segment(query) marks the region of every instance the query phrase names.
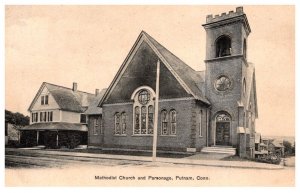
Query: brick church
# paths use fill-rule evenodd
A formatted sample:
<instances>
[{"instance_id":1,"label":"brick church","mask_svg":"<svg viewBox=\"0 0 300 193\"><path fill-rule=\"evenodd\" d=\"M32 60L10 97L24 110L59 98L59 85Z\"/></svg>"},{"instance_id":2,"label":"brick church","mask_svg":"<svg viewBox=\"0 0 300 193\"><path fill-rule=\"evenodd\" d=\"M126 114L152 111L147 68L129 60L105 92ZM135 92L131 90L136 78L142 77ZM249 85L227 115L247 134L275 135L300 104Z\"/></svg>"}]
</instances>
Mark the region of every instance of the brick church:
<instances>
[{"instance_id":1,"label":"brick church","mask_svg":"<svg viewBox=\"0 0 300 193\"><path fill-rule=\"evenodd\" d=\"M74 107L79 115L71 114L77 121L78 132L87 132L87 143L89 147L95 146L105 149L129 149L148 150L152 149L155 124L155 111L158 110L157 129L157 150L183 152L223 152L236 153L242 157L254 157L255 138L255 120L258 116L256 93L255 70L253 64L248 61L247 54L247 38L251 31L247 18L242 7L237 7L235 11L214 16L210 15L206 16L206 23L202 25L206 32L206 46L205 71L196 71L189 66L144 31L141 32L129 53L108 88L95 95L79 92L73 89L58 88L45 82L45 86L51 88L49 102L53 91L60 94L59 100L63 99L64 92L69 96L67 112ZM59 128L51 125L55 123L47 123L49 128L56 131L56 146L60 144ZM23 130L33 130L42 129L43 125L33 127L34 123ZM73 132L73 125L67 125L68 135ZM31 109L32 121L39 120ZM159 96L156 96L158 78L159 76ZM80 120L82 115L86 115L87 119L82 122ZM158 109L155 108L155 102L158 98ZM65 120L69 120L67 115L72 113L65 113ZM87 105L81 105L84 98ZM62 116L57 114L58 122ZM157 76L157 65L160 69ZM78 139L78 143L82 143L82 139ZM62 107L66 105L62 101ZM86 125L86 128L79 125Z\"/></svg>"},{"instance_id":2,"label":"brick church","mask_svg":"<svg viewBox=\"0 0 300 193\"><path fill-rule=\"evenodd\" d=\"M97 105L102 108L102 121L103 131L101 135L91 136L88 144L111 148L138 149L152 149L154 118L154 107L156 84L156 77L157 63L160 63L159 85L158 126L158 133L157 146L158 150L177 151L218 151L218 147L222 151L238 149L237 153L243 157L247 156L254 157L255 120L258 115L257 110L255 72L253 64L247 61L247 38L251 31L247 18L242 7L238 7L235 12L224 13L216 16L208 15L203 26L206 31L206 57L205 61L206 71L195 71L166 48L145 32L141 32L128 55L110 85Z\"/></svg>"}]
</instances>

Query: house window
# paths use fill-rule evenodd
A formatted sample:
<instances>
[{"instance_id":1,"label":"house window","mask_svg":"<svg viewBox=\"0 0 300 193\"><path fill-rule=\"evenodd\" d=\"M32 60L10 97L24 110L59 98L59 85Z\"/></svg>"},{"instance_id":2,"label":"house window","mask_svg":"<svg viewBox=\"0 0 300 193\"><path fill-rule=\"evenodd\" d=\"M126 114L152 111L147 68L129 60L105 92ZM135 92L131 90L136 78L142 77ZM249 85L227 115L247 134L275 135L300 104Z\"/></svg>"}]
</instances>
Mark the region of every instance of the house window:
<instances>
[{"instance_id":1,"label":"house window","mask_svg":"<svg viewBox=\"0 0 300 193\"><path fill-rule=\"evenodd\" d=\"M115 135L121 135L120 124L120 115L121 114L117 113L115 115Z\"/></svg>"},{"instance_id":2,"label":"house window","mask_svg":"<svg viewBox=\"0 0 300 193\"><path fill-rule=\"evenodd\" d=\"M32 113L32 122L38 122L38 113Z\"/></svg>"},{"instance_id":3,"label":"house window","mask_svg":"<svg viewBox=\"0 0 300 193\"><path fill-rule=\"evenodd\" d=\"M40 122L44 121L43 120L43 112L40 112Z\"/></svg>"},{"instance_id":4,"label":"house window","mask_svg":"<svg viewBox=\"0 0 300 193\"><path fill-rule=\"evenodd\" d=\"M167 135L168 133L168 119L167 112L166 110L162 110L161 113L161 122L162 120L161 127L161 134L163 135Z\"/></svg>"},{"instance_id":5,"label":"house window","mask_svg":"<svg viewBox=\"0 0 300 193\"><path fill-rule=\"evenodd\" d=\"M97 118L94 120L94 128L93 133L94 135L98 135L98 131L99 121Z\"/></svg>"},{"instance_id":6,"label":"house window","mask_svg":"<svg viewBox=\"0 0 300 193\"><path fill-rule=\"evenodd\" d=\"M80 117L80 123L87 123L87 118L85 114L81 114Z\"/></svg>"},{"instance_id":7,"label":"house window","mask_svg":"<svg viewBox=\"0 0 300 193\"><path fill-rule=\"evenodd\" d=\"M46 96L41 96L41 105L48 105L48 95L44 95Z\"/></svg>"},{"instance_id":8,"label":"house window","mask_svg":"<svg viewBox=\"0 0 300 193\"><path fill-rule=\"evenodd\" d=\"M170 113L171 128L170 133L172 135L176 135L176 111L175 110L171 110Z\"/></svg>"},{"instance_id":9,"label":"house window","mask_svg":"<svg viewBox=\"0 0 300 193\"><path fill-rule=\"evenodd\" d=\"M41 96L41 105L44 105L44 103L45 99L44 101L45 97L43 96Z\"/></svg>"},{"instance_id":10,"label":"house window","mask_svg":"<svg viewBox=\"0 0 300 193\"><path fill-rule=\"evenodd\" d=\"M43 115L43 121L46 122L47 118L46 120L47 116L47 112L44 112Z\"/></svg>"},{"instance_id":11,"label":"house window","mask_svg":"<svg viewBox=\"0 0 300 193\"><path fill-rule=\"evenodd\" d=\"M53 114L52 110L51 112L48 112L47 118L48 122L51 122L52 120Z\"/></svg>"},{"instance_id":12,"label":"house window","mask_svg":"<svg viewBox=\"0 0 300 193\"><path fill-rule=\"evenodd\" d=\"M52 123L53 119L53 112L51 110L49 117L49 121L51 121Z\"/></svg>"},{"instance_id":13,"label":"house window","mask_svg":"<svg viewBox=\"0 0 300 193\"><path fill-rule=\"evenodd\" d=\"M126 114L124 111L121 115L121 134L124 135L126 134Z\"/></svg>"},{"instance_id":14,"label":"house window","mask_svg":"<svg viewBox=\"0 0 300 193\"><path fill-rule=\"evenodd\" d=\"M45 98L45 105L48 105L48 95L46 95Z\"/></svg>"},{"instance_id":15,"label":"house window","mask_svg":"<svg viewBox=\"0 0 300 193\"><path fill-rule=\"evenodd\" d=\"M199 137L203 137L202 128L202 111L201 109L199 116Z\"/></svg>"},{"instance_id":16,"label":"house window","mask_svg":"<svg viewBox=\"0 0 300 193\"><path fill-rule=\"evenodd\" d=\"M220 36L216 42L216 57L222 57L231 55L231 41L230 37L223 35L224 36Z\"/></svg>"},{"instance_id":17,"label":"house window","mask_svg":"<svg viewBox=\"0 0 300 193\"><path fill-rule=\"evenodd\" d=\"M151 88L147 89L144 88L139 91L133 93L137 93L133 95L134 103L134 122L133 133L136 135L151 135L153 134L154 120L154 105L153 96L154 94L150 92Z\"/></svg>"}]
</instances>

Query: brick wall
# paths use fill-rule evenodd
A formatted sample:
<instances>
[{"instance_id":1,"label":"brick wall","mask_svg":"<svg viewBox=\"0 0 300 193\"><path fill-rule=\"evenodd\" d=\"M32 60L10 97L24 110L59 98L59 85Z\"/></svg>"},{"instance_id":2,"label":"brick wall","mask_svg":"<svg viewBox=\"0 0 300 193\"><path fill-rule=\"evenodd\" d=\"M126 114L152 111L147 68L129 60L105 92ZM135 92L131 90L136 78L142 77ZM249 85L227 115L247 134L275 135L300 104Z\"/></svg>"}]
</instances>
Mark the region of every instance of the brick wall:
<instances>
[{"instance_id":1,"label":"brick wall","mask_svg":"<svg viewBox=\"0 0 300 193\"><path fill-rule=\"evenodd\" d=\"M186 148L194 147L201 144L197 138L191 139L195 134L197 127L196 128L197 123L195 115L196 109L195 100L178 100L176 101L163 101L159 102L159 116L158 120L159 124L158 129L158 136L157 145L158 149L171 150L186 151ZM133 104L124 104L122 105L105 105L103 108L103 117L104 137L104 146L107 147L131 148L138 149L152 149L153 137L151 136L133 136ZM171 109L175 109L177 113L177 125L176 136L161 136L161 121L160 112L163 108L169 112ZM114 116L116 112L126 112L127 129L126 136L118 136L114 135Z\"/></svg>"},{"instance_id":2,"label":"brick wall","mask_svg":"<svg viewBox=\"0 0 300 193\"><path fill-rule=\"evenodd\" d=\"M101 125L102 123L102 117L99 115L90 115L88 119L88 145L91 146L102 146L103 144L103 125ZM97 132L94 131L95 124L95 120L98 119L98 123ZM102 126L102 130L101 128Z\"/></svg>"}]
</instances>

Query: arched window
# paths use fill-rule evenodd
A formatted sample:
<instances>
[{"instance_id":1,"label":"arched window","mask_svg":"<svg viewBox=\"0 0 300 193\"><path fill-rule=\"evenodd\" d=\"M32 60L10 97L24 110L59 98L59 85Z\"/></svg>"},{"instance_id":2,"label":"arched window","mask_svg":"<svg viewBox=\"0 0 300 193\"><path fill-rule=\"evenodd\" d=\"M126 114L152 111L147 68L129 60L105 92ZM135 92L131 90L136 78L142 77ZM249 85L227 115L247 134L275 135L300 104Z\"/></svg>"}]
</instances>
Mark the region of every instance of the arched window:
<instances>
[{"instance_id":1,"label":"arched window","mask_svg":"<svg viewBox=\"0 0 300 193\"><path fill-rule=\"evenodd\" d=\"M170 134L172 135L176 135L176 110L172 110L170 111L170 115L171 129Z\"/></svg>"},{"instance_id":2,"label":"arched window","mask_svg":"<svg viewBox=\"0 0 300 193\"><path fill-rule=\"evenodd\" d=\"M135 109L134 113L135 112L134 118L135 116L134 127L134 134L139 134L140 132L140 107L138 106L136 106Z\"/></svg>"},{"instance_id":3,"label":"arched window","mask_svg":"<svg viewBox=\"0 0 300 193\"><path fill-rule=\"evenodd\" d=\"M134 101L134 113L133 111L134 117L134 125L133 129L134 129L133 133L136 135L151 135L153 134L154 110L154 102L153 100L154 94L151 88L144 87L139 90L134 91L132 98Z\"/></svg>"},{"instance_id":4,"label":"arched window","mask_svg":"<svg viewBox=\"0 0 300 193\"><path fill-rule=\"evenodd\" d=\"M243 48L243 53L245 58L247 58L247 48L246 39L244 39Z\"/></svg>"},{"instance_id":5,"label":"arched window","mask_svg":"<svg viewBox=\"0 0 300 193\"><path fill-rule=\"evenodd\" d=\"M153 134L153 129L154 115L154 109L152 105L149 105L148 108L148 134Z\"/></svg>"},{"instance_id":6,"label":"arched window","mask_svg":"<svg viewBox=\"0 0 300 193\"><path fill-rule=\"evenodd\" d=\"M116 113L115 116L115 135L120 135L121 134L120 123L120 113Z\"/></svg>"},{"instance_id":7,"label":"arched window","mask_svg":"<svg viewBox=\"0 0 300 193\"><path fill-rule=\"evenodd\" d=\"M141 134L147 134L147 124L146 126L147 120L146 122L147 114L147 110L146 106L142 106L141 109Z\"/></svg>"},{"instance_id":8,"label":"arched window","mask_svg":"<svg viewBox=\"0 0 300 193\"><path fill-rule=\"evenodd\" d=\"M230 37L223 35L224 36L220 36L216 42L216 57L222 57L231 55L231 41Z\"/></svg>"},{"instance_id":9,"label":"arched window","mask_svg":"<svg viewBox=\"0 0 300 193\"><path fill-rule=\"evenodd\" d=\"M164 135L168 135L168 119L167 112L166 110L162 110L161 113L161 134Z\"/></svg>"},{"instance_id":10,"label":"arched window","mask_svg":"<svg viewBox=\"0 0 300 193\"><path fill-rule=\"evenodd\" d=\"M126 134L126 114L124 111L121 115L121 134L124 135Z\"/></svg>"}]
</instances>

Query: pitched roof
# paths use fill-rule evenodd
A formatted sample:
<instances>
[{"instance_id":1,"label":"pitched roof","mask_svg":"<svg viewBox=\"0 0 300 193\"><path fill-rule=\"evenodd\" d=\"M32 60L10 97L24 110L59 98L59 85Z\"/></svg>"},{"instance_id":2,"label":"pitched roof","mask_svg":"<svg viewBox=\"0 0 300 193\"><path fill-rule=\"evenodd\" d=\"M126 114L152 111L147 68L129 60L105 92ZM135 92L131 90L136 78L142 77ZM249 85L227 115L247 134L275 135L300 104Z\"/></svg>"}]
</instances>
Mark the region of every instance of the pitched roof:
<instances>
[{"instance_id":1,"label":"pitched roof","mask_svg":"<svg viewBox=\"0 0 300 193\"><path fill-rule=\"evenodd\" d=\"M46 123L37 123L26 126L22 128L19 129L22 130L55 130L53 131L60 130L64 130L81 131L88 131L88 130L87 126L79 123L75 123L57 122L48 122Z\"/></svg>"},{"instance_id":2,"label":"pitched roof","mask_svg":"<svg viewBox=\"0 0 300 193\"><path fill-rule=\"evenodd\" d=\"M165 61L168 65L169 70L174 74L175 78L181 82L185 89L191 91L191 95L196 99L201 101L207 104L211 104L210 103L204 94L204 80L200 73L196 71L186 64L172 53L144 31L142 31L138 37L134 45L125 60L120 68L111 84L105 93L103 98L99 101L99 107L108 95L116 81L119 76L121 76L122 71L130 57L129 57L138 44L139 41L144 38L153 49L156 52L158 52L159 57Z\"/></svg>"},{"instance_id":3,"label":"pitched roof","mask_svg":"<svg viewBox=\"0 0 300 193\"><path fill-rule=\"evenodd\" d=\"M104 95L105 91L106 93L107 88L103 89L102 89L98 95L94 98L88 107L88 108L85 112L85 114L94 115L98 114L102 114L102 108L100 107L98 107L98 105L100 101Z\"/></svg>"},{"instance_id":4,"label":"pitched roof","mask_svg":"<svg viewBox=\"0 0 300 193\"><path fill-rule=\"evenodd\" d=\"M284 142L279 140L275 140L271 142L275 147L285 147L281 144Z\"/></svg>"},{"instance_id":5,"label":"pitched roof","mask_svg":"<svg viewBox=\"0 0 300 193\"><path fill-rule=\"evenodd\" d=\"M49 92L53 97L56 102L62 110L77 112L84 112L86 109L95 98L95 95L93 94L81 91L74 91L70 88L65 87L45 82L43 82L43 83L34 99L31 104L28 110L30 110L35 102L40 93L43 89L45 87L47 88Z\"/></svg>"},{"instance_id":6,"label":"pitched roof","mask_svg":"<svg viewBox=\"0 0 300 193\"><path fill-rule=\"evenodd\" d=\"M200 73L196 71L189 66L184 62L163 46L148 34L145 32L141 32L144 33L151 42L157 49L159 52L165 59L171 67L192 91L195 95L196 99L200 100L208 104L210 104L210 103L203 94L204 80Z\"/></svg>"}]
</instances>

